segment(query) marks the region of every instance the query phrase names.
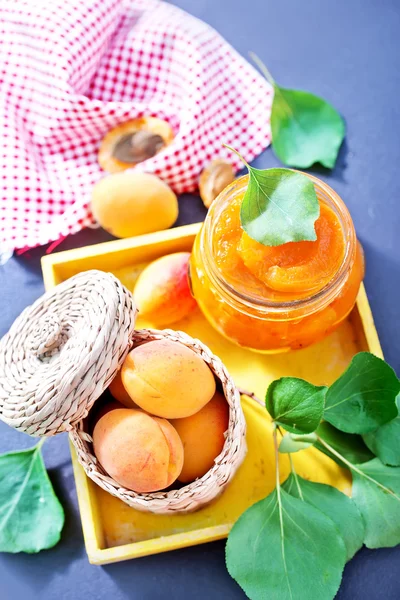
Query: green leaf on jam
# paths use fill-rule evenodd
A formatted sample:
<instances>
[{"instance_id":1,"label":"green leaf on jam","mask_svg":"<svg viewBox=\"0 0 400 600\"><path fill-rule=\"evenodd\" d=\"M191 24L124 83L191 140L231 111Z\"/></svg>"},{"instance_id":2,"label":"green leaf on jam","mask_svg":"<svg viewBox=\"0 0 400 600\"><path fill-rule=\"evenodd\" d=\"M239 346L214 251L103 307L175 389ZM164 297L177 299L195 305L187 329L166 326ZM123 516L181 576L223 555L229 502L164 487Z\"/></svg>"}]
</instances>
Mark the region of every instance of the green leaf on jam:
<instances>
[{"instance_id":1,"label":"green leaf on jam","mask_svg":"<svg viewBox=\"0 0 400 600\"><path fill-rule=\"evenodd\" d=\"M274 89L274 96L271 114L272 147L278 158L286 165L299 168L308 168L317 162L330 169L334 167L340 147L345 135L345 124L342 118L332 105L321 98L305 91L288 89L280 87L273 79L265 66L257 56L251 53L252 58Z\"/></svg>"},{"instance_id":2,"label":"green leaf on jam","mask_svg":"<svg viewBox=\"0 0 400 600\"><path fill-rule=\"evenodd\" d=\"M315 222L319 218L320 209L318 200L313 183L307 176L288 169L278 168L262 170L251 167L244 160L233 148L226 146L230 150L236 153L246 165L249 171L249 183L242 201L240 215L242 227L251 238L266 246L278 246L289 242L310 241L316 241Z\"/></svg>"}]
</instances>

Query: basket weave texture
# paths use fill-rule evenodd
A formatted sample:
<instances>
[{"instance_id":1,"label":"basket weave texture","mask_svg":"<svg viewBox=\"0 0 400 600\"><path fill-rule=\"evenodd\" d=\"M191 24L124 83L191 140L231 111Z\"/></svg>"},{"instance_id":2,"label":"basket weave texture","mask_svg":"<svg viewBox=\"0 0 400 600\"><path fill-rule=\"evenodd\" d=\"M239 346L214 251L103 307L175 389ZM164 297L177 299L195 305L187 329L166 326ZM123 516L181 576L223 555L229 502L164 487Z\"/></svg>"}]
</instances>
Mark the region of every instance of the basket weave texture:
<instances>
[{"instance_id":1,"label":"basket weave texture","mask_svg":"<svg viewBox=\"0 0 400 600\"><path fill-rule=\"evenodd\" d=\"M205 345L182 332L167 330L134 330L136 311L132 295L113 275L97 271L86 271L72 277L43 296L23 312L0 343L0 418L10 426L35 436L48 436L68 430L79 461L86 473L97 485L137 510L162 514L194 511L217 497L232 478L246 455L245 422L238 390L222 362ZM209 366L221 386L229 406L229 425L223 449L212 468L201 478L181 488L163 492L139 494L122 487L109 477L94 455L91 436L86 430L85 418L95 401L108 386L117 373L129 351L137 345L160 339L168 339L183 344L198 354Z\"/></svg>"},{"instance_id":2,"label":"basket weave texture","mask_svg":"<svg viewBox=\"0 0 400 600\"><path fill-rule=\"evenodd\" d=\"M136 330L133 336L131 347L151 341L165 339L181 343L197 353L208 365L222 386L223 392L229 405L229 425L224 446L214 465L204 476L181 488L163 492L139 494L118 485L101 467L93 453L92 437L85 431L83 421L69 433L77 452L78 459L88 476L106 491L138 510L162 514L170 514L195 511L220 495L233 476L245 457L246 451L245 433L246 427L238 390L222 362L204 344L182 332L169 330Z\"/></svg>"},{"instance_id":3,"label":"basket weave texture","mask_svg":"<svg viewBox=\"0 0 400 600\"><path fill-rule=\"evenodd\" d=\"M129 344L134 330L136 311L132 295L113 275L94 270L80 273L57 286L24 310L0 342L0 417L7 424L33 436L50 436L70 429L85 417L93 404L114 377L129 350Z\"/></svg>"}]
</instances>

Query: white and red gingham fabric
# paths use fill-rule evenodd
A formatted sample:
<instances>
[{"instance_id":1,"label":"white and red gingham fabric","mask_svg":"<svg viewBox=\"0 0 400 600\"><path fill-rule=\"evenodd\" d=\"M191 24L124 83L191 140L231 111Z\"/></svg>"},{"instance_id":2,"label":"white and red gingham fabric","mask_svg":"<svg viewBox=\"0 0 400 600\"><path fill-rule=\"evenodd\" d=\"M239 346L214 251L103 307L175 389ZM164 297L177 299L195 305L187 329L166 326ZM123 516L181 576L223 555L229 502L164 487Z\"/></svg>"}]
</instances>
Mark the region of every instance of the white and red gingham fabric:
<instances>
[{"instance_id":1,"label":"white and red gingham fabric","mask_svg":"<svg viewBox=\"0 0 400 600\"><path fill-rule=\"evenodd\" d=\"M200 170L215 156L228 156L238 168L240 162L222 146L222 142L233 145L249 162L271 142L269 122L272 94L269 84L211 27L170 4L156 0L0 0L1 35L0 40L0 163L1 167L0 248L2 252L44 244L94 224L89 205L92 185L104 175L97 163L97 153L100 142L109 129L126 120L145 115L157 116L170 122L176 135L173 143L159 154L136 167L157 174L178 193L196 190Z\"/></svg>"}]
</instances>

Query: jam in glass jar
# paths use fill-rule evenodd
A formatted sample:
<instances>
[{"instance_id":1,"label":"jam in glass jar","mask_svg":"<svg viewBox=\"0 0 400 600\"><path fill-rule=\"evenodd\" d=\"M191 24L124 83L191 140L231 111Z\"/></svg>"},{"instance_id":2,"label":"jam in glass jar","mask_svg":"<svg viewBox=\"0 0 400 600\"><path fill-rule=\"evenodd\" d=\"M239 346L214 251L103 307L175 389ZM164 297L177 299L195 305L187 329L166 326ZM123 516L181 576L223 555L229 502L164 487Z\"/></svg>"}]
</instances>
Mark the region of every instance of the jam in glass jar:
<instances>
[{"instance_id":1,"label":"jam in glass jar","mask_svg":"<svg viewBox=\"0 0 400 600\"><path fill-rule=\"evenodd\" d=\"M248 183L248 176L241 177L225 188L213 203L202 227L196 238L190 262L190 277L193 294L207 319L223 335L240 346L264 353L274 353L303 348L323 338L337 328L353 308L364 273L363 251L357 239L350 214L340 197L326 183L306 173L313 182L320 205L320 215L315 224L317 241L292 242L274 247L265 246L249 237L243 229L240 220L240 208Z\"/></svg>"}]
</instances>

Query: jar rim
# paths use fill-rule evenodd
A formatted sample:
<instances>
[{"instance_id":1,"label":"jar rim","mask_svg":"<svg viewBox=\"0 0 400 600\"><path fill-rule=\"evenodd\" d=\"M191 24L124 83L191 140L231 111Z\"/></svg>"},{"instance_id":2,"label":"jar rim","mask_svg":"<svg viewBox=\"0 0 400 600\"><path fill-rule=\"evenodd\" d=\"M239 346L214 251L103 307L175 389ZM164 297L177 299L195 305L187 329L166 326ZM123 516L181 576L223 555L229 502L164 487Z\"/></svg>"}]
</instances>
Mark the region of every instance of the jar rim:
<instances>
[{"instance_id":1,"label":"jar rim","mask_svg":"<svg viewBox=\"0 0 400 600\"><path fill-rule=\"evenodd\" d=\"M205 240L211 240L214 226L217 221L215 214L219 207L244 189L248 180L248 174L240 177L227 186L214 201L207 215L200 240L204 264L209 271L209 275L220 292L239 302L248 308L260 312L266 312L278 315L284 313L287 319L287 313L300 312L306 310L308 315L329 304L337 295L346 280L354 259L355 251L355 246L357 242L353 222L349 211L340 196L327 184L311 174L300 172L312 180L318 197L328 203L340 219L345 239L345 255L339 268L329 283L315 293L299 299L287 301L273 301L255 297L237 290L227 281L208 255L211 244L206 247Z\"/></svg>"}]
</instances>

